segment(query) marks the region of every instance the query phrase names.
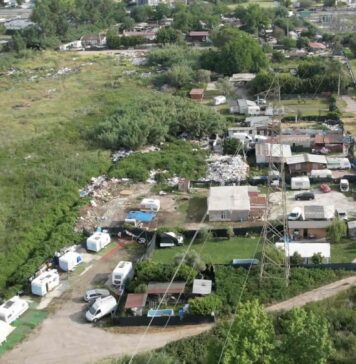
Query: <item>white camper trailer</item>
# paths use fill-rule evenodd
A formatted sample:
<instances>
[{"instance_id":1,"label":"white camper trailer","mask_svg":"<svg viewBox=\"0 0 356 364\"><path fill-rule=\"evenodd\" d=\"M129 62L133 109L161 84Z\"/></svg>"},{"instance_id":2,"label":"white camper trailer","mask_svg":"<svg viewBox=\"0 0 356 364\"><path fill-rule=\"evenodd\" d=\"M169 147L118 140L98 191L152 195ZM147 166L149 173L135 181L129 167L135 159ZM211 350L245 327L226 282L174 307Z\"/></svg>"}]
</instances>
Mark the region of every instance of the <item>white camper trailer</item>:
<instances>
[{"instance_id":1,"label":"white camper trailer","mask_svg":"<svg viewBox=\"0 0 356 364\"><path fill-rule=\"evenodd\" d=\"M10 324L23 314L29 307L28 302L22 299L18 296L15 296L10 299L2 304L0 307L0 320L1 320L9 324Z\"/></svg>"},{"instance_id":2,"label":"white camper trailer","mask_svg":"<svg viewBox=\"0 0 356 364\"><path fill-rule=\"evenodd\" d=\"M0 321L0 347L2 343L5 342L8 336L15 328L7 323L1 320Z\"/></svg>"},{"instance_id":3,"label":"white camper trailer","mask_svg":"<svg viewBox=\"0 0 356 364\"><path fill-rule=\"evenodd\" d=\"M86 242L87 249L91 251L98 252L109 244L111 241L110 235L108 233L102 232L97 231L88 238Z\"/></svg>"},{"instance_id":4,"label":"white camper trailer","mask_svg":"<svg viewBox=\"0 0 356 364\"><path fill-rule=\"evenodd\" d=\"M145 198L141 201L140 206L140 210L147 211L151 211L158 212L160 209L160 201L159 199Z\"/></svg>"},{"instance_id":5,"label":"white camper trailer","mask_svg":"<svg viewBox=\"0 0 356 364\"><path fill-rule=\"evenodd\" d=\"M126 282L133 274L133 266L132 262L126 261L122 261L118 263L118 264L115 268L112 273L112 282L113 286L115 286L122 287Z\"/></svg>"},{"instance_id":6,"label":"white camper trailer","mask_svg":"<svg viewBox=\"0 0 356 364\"><path fill-rule=\"evenodd\" d=\"M328 169L323 169L321 170L311 170L310 174L310 178L317 180L327 180L332 178L332 171Z\"/></svg>"},{"instance_id":7,"label":"white camper trailer","mask_svg":"<svg viewBox=\"0 0 356 364\"><path fill-rule=\"evenodd\" d=\"M310 181L308 177L306 176L303 176L299 177L292 177L291 180L291 189L293 190L297 190L310 189Z\"/></svg>"},{"instance_id":8,"label":"white camper trailer","mask_svg":"<svg viewBox=\"0 0 356 364\"><path fill-rule=\"evenodd\" d=\"M226 101L227 101L225 96L217 96L213 98L213 104L216 106L221 105L226 103Z\"/></svg>"},{"instance_id":9,"label":"white camper trailer","mask_svg":"<svg viewBox=\"0 0 356 364\"><path fill-rule=\"evenodd\" d=\"M31 281L31 290L34 295L43 296L45 296L48 292L52 290L59 285L60 281L58 271L54 269L52 269L44 272Z\"/></svg>"},{"instance_id":10,"label":"white camper trailer","mask_svg":"<svg viewBox=\"0 0 356 364\"><path fill-rule=\"evenodd\" d=\"M59 266L62 270L66 272L74 270L76 266L82 262L83 261L81 255L75 252L71 251L70 251L62 255L59 259Z\"/></svg>"}]
</instances>

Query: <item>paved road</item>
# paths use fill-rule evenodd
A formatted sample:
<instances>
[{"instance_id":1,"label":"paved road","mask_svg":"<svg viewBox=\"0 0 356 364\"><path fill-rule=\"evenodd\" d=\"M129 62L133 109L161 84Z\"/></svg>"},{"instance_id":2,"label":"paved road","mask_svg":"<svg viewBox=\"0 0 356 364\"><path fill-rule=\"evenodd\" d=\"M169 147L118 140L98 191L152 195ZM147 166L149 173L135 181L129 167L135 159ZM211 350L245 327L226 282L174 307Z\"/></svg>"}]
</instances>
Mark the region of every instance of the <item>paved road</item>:
<instances>
[{"instance_id":1,"label":"paved road","mask_svg":"<svg viewBox=\"0 0 356 364\"><path fill-rule=\"evenodd\" d=\"M293 308L298 307L302 307L308 303L313 302L320 301L336 295L341 292L348 289L353 286L356 286L356 276L352 276L332 283L302 294L285 301L273 305L266 308L267 312L287 311Z\"/></svg>"}]
</instances>

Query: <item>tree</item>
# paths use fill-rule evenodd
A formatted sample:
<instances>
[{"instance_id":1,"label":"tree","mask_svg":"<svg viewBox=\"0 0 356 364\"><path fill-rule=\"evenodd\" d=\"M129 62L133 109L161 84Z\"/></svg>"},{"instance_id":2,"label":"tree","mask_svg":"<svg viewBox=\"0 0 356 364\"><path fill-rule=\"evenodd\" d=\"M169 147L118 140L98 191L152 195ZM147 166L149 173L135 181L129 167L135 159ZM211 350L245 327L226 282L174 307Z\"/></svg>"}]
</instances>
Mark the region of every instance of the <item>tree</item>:
<instances>
[{"instance_id":1,"label":"tree","mask_svg":"<svg viewBox=\"0 0 356 364\"><path fill-rule=\"evenodd\" d=\"M178 38L177 31L174 29L170 27L164 27L159 30L157 34L157 42L162 44L173 43L177 42Z\"/></svg>"},{"instance_id":2,"label":"tree","mask_svg":"<svg viewBox=\"0 0 356 364\"><path fill-rule=\"evenodd\" d=\"M26 48L26 43L25 41L19 32L17 32L13 35L12 40L12 48L18 53Z\"/></svg>"},{"instance_id":3,"label":"tree","mask_svg":"<svg viewBox=\"0 0 356 364\"><path fill-rule=\"evenodd\" d=\"M197 81L201 83L209 83L211 79L211 72L210 70L200 69L198 71L197 69L196 77Z\"/></svg>"},{"instance_id":4,"label":"tree","mask_svg":"<svg viewBox=\"0 0 356 364\"><path fill-rule=\"evenodd\" d=\"M336 0L324 0L323 3L324 7L335 7L336 3Z\"/></svg>"},{"instance_id":5,"label":"tree","mask_svg":"<svg viewBox=\"0 0 356 364\"><path fill-rule=\"evenodd\" d=\"M231 97L236 96L236 92L234 87L232 83L230 82L228 77L224 78L220 78L217 82L216 86L217 88L223 95Z\"/></svg>"},{"instance_id":6,"label":"tree","mask_svg":"<svg viewBox=\"0 0 356 364\"><path fill-rule=\"evenodd\" d=\"M231 226L229 226L226 231L227 239L231 239L235 235L234 230Z\"/></svg>"},{"instance_id":7,"label":"tree","mask_svg":"<svg viewBox=\"0 0 356 364\"><path fill-rule=\"evenodd\" d=\"M296 47L296 40L290 37L284 37L282 41L283 47L288 50L289 50Z\"/></svg>"},{"instance_id":8,"label":"tree","mask_svg":"<svg viewBox=\"0 0 356 364\"><path fill-rule=\"evenodd\" d=\"M142 5L144 6L137 6L131 11L131 15L133 19L137 22L145 22L153 15L153 11L152 7L147 5Z\"/></svg>"},{"instance_id":9,"label":"tree","mask_svg":"<svg viewBox=\"0 0 356 364\"><path fill-rule=\"evenodd\" d=\"M224 154L233 155L241 153L244 147L242 143L239 139L235 138L226 138L224 139L223 148L223 152Z\"/></svg>"},{"instance_id":10,"label":"tree","mask_svg":"<svg viewBox=\"0 0 356 364\"><path fill-rule=\"evenodd\" d=\"M189 305L189 312L193 314L200 315L209 315L213 313L216 314L221 309L222 303L221 298L215 294L211 294L204 297L198 297L191 299L188 301Z\"/></svg>"},{"instance_id":11,"label":"tree","mask_svg":"<svg viewBox=\"0 0 356 364\"><path fill-rule=\"evenodd\" d=\"M272 54L272 61L278 63L283 62L285 59L285 57L283 53L279 51L274 51Z\"/></svg>"},{"instance_id":12,"label":"tree","mask_svg":"<svg viewBox=\"0 0 356 364\"><path fill-rule=\"evenodd\" d=\"M327 235L329 239L330 239L332 243L340 243L342 237L346 235L347 229L346 225L344 221L345 220L338 219L334 219L332 223L329 226L327 230Z\"/></svg>"},{"instance_id":13,"label":"tree","mask_svg":"<svg viewBox=\"0 0 356 364\"><path fill-rule=\"evenodd\" d=\"M309 38L305 37L299 37L297 40L296 45L298 49L306 48L308 46L309 42Z\"/></svg>"},{"instance_id":14,"label":"tree","mask_svg":"<svg viewBox=\"0 0 356 364\"><path fill-rule=\"evenodd\" d=\"M295 308L290 311L282 322L283 336L279 350L281 357L280 363L297 364L301 363L306 364L325 364L332 353L332 346L327 320L321 316L317 316L311 311L300 308Z\"/></svg>"},{"instance_id":15,"label":"tree","mask_svg":"<svg viewBox=\"0 0 356 364\"><path fill-rule=\"evenodd\" d=\"M272 362L272 355L274 348L274 330L271 319L257 300L238 305L237 313L229 336L227 342L226 348L223 354L223 364L250 364L259 363L267 364Z\"/></svg>"},{"instance_id":16,"label":"tree","mask_svg":"<svg viewBox=\"0 0 356 364\"><path fill-rule=\"evenodd\" d=\"M170 16L172 12L172 10L168 5L163 3L159 3L156 7L155 9L154 18L157 20L161 20Z\"/></svg>"},{"instance_id":17,"label":"tree","mask_svg":"<svg viewBox=\"0 0 356 364\"><path fill-rule=\"evenodd\" d=\"M240 19L243 24L242 29L249 33L255 33L259 30L270 25L271 21L271 18L266 10L261 8L258 4L252 4L246 8L242 7L238 7L236 11L236 16Z\"/></svg>"},{"instance_id":18,"label":"tree","mask_svg":"<svg viewBox=\"0 0 356 364\"><path fill-rule=\"evenodd\" d=\"M129 16L125 16L122 20L121 25L121 30L132 30L134 28L135 22L133 18Z\"/></svg>"},{"instance_id":19,"label":"tree","mask_svg":"<svg viewBox=\"0 0 356 364\"><path fill-rule=\"evenodd\" d=\"M173 86L176 87L180 88L188 86L193 81L194 73L192 69L189 65L183 64L177 64L172 67L166 74L167 83L168 83Z\"/></svg>"},{"instance_id":20,"label":"tree","mask_svg":"<svg viewBox=\"0 0 356 364\"><path fill-rule=\"evenodd\" d=\"M179 253L174 256L174 261L175 265L179 265L182 260L183 260L183 264L192 267L197 270L200 271L204 270L206 266L200 255L194 250L189 251L185 256L185 253Z\"/></svg>"},{"instance_id":21,"label":"tree","mask_svg":"<svg viewBox=\"0 0 356 364\"><path fill-rule=\"evenodd\" d=\"M250 35L244 32L234 28L222 28L215 37L214 43L219 47L217 51L209 51L204 53L202 57L202 62L205 68L211 69L217 72L230 75L234 73L249 72L257 72L261 69L267 66L267 58L257 41Z\"/></svg>"},{"instance_id":22,"label":"tree","mask_svg":"<svg viewBox=\"0 0 356 364\"><path fill-rule=\"evenodd\" d=\"M294 253L290 258L290 264L293 265L299 265L304 263L304 259L298 252L294 252Z\"/></svg>"},{"instance_id":23,"label":"tree","mask_svg":"<svg viewBox=\"0 0 356 364\"><path fill-rule=\"evenodd\" d=\"M321 253L314 253L312 257L311 258L312 263L315 264L321 264L323 260L323 255L322 257Z\"/></svg>"},{"instance_id":24,"label":"tree","mask_svg":"<svg viewBox=\"0 0 356 364\"><path fill-rule=\"evenodd\" d=\"M202 227L199 231L197 235L197 240L200 242L205 242L206 240L210 240L212 238L212 234L206 227Z\"/></svg>"}]
</instances>

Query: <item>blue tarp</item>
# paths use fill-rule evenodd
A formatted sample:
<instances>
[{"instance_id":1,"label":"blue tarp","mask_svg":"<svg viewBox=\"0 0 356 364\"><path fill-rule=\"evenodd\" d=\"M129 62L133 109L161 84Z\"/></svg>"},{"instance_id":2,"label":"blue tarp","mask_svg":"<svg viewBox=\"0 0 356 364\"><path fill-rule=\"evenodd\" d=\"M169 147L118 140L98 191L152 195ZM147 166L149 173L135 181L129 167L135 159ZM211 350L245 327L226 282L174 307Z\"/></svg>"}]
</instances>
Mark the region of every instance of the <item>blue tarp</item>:
<instances>
[{"instance_id":1,"label":"blue tarp","mask_svg":"<svg viewBox=\"0 0 356 364\"><path fill-rule=\"evenodd\" d=\"M150 309L147 314L147 317L156 317L169 316L173 316L174 314L174 310L172 309L159 309L161 310L154 309Z\"/></svg>"},{"instance_id":2,"label":"blue tarp","mask_svg":"<svg viewBox=\"0 0 356 364\"><path fill-rule=\"evenodd\" d=\"M156 213L154 212L148 211L150 212L140 211L129 211L127 217L129 219L134 219L138 221L145 222L149 222L153 220L156 216Z\"/></svg>"}]
</instances>

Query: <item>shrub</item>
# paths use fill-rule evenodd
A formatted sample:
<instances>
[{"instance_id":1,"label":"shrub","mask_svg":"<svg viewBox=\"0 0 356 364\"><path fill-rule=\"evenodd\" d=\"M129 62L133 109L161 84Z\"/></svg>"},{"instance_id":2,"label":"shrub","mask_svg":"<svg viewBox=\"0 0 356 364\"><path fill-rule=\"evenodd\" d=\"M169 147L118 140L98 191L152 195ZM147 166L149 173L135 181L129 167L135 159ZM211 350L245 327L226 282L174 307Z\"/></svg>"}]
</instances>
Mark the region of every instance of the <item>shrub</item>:
<instances>
[{"instance_id":1,"label":"shrub","mask_svg":"<svg viewBox=\"0 0 356 364\"><path fill-rule=\"evenodd\" d=\"M189 305L189 312L193 314L202 315L209 315L213 313L218 313L220 310L222 305L222 301L220 297L214 294L211 294L204 297L197 297L188 301Z\"/></svg>"}]
</instances>

